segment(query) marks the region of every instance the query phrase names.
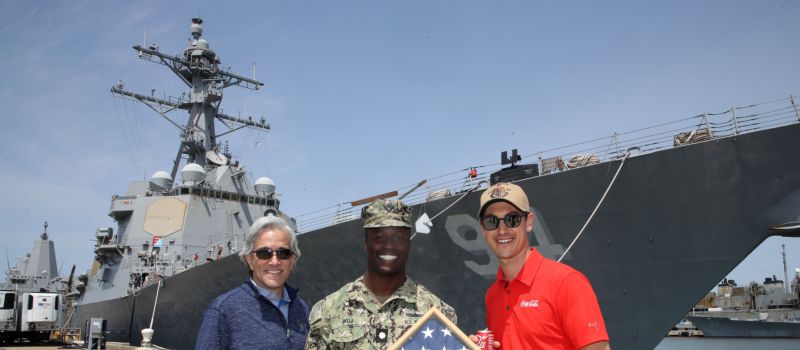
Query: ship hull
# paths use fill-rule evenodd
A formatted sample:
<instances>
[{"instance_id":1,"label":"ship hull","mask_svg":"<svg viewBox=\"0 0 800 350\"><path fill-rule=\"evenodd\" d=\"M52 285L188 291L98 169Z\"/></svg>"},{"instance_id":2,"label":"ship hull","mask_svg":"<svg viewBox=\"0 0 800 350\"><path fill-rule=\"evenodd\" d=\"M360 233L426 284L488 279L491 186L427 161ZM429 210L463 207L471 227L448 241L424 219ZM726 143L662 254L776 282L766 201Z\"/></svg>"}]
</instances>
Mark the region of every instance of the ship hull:
<instances>
[{"instance_id":1,"label":"ship hull","mask_svg":"<svg viewBox=\"0 0 800 350\"><path fill-rule=\"evenodd\" d=\"M151 317L154 331L153 344L170 349L193 349L203 313L212 300L221 294L239 285L248 279L247 269L236 255L231 255L195 268L162 281L160 290L156 283L130 296L106 301L79 305L74 313L72 327L80 327L91 317L100 317L107 320L107 341L128 343L132 345L141 345L141 329L150 328ZM158 302L154 303L158 292Z\"/></svg>"},{"instance_id":2,"label":"ship hull","mask_svg":"<svg viewBox=\"0 0 800 350\"><path fill-rule=\"evenodd\" d=\"M770 226L800 220L800 125L796 124L632 157L626 161L615 184L585 232L563 261L588 276L597 294L614 349L646 349L655 347L688 310L766 238L776 233L769 230ZM471 193L434 220L431 234L418 234L413 240L407 270L409 275L456 308L459 326L468 333L485 327L484 292L494 279L498 264L484 242L476 217L480 193ZM546 256L554 259L561 255L586 221L611 180L621 160L518 181L529 196L537 219L529 241ZM235 255L169 277L160 291L155 315L153 344L169 348L192 349L204 310L213 298L248 279L244 266ZM363 233L359 219L301 234L299 241L302 254L289 281L310 305L364 272ZM140 344L140 330L149 324L156 290L155 284L144 289L135 296L80 306L75 323L90 317L109 318L110 340ZM414 214L435 215L461 197L457 195L413 206Z\"/></svg>"},{"instance_id":3,"label":"ship hull","mask_svg":"<svg viewBox=\"0 0 800 350\"><path fill-rule=\"evenodd\" d=\"M726 337L749 338L800 338L800 322L783 322L740 320L732 320L728 318L712 317L688 317L689 321L693 323L703 333L705 337Z\"/></svg>"}]
</instances>

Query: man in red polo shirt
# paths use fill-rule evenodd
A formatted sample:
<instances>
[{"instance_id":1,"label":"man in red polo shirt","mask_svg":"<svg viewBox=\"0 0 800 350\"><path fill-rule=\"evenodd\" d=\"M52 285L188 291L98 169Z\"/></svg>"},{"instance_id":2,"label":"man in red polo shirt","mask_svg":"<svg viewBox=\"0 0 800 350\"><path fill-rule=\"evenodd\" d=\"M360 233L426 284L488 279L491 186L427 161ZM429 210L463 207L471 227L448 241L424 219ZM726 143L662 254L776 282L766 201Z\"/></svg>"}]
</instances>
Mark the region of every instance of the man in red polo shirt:
<instances>
[{"instance_id":1,"label":"man in red polo shirt","mask_svg":"<svg viewBox=\"0 0 800 350\"><path fill-rule=\"evenodd\" d=\"M527 196L519 186L507 183L499 183L490 187L482 194L478 216L488 245L498 258L500 266L495 283L490 286L485 297L488 328L493 332L494 338L504 349L571 349L610 350L608 336L597 299L587 278L579 272L568 266L543 257L536 249L529 246L528 235L533 227L534 218Z\"/></svg>"}]
</instances>

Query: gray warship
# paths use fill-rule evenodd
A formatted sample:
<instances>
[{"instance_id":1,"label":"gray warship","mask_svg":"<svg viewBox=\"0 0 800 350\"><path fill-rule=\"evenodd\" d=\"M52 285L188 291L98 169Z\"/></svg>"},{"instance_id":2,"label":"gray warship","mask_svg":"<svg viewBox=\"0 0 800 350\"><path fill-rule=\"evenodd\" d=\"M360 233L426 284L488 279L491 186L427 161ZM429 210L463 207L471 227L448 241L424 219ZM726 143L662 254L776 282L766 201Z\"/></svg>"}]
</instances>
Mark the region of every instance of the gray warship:
<instances>
[{"instance_id":1,"label":"gray warship","mask_svg":"<svg viewBox=\"0 0 800 350\"><path fill-rule=\"evenodd\" d=\"M800 268L797 268L791 282L787 285L781 280L774 276L765 278L763 283L752 282L746 286L739 287L734 280L724 279L717 287L717 292L709 293L687 316L688 320L707 337L791 338L800 338Z\"/></svg>"},{"instance_id":2,"label":"gray warship","mask_svg":"<svg viewBox=\"0 0 800 350\"><path fill-rule=\"evenodd\" d=\"M171 172L159 171L147 182L131 182L126 193L112 197L109 215L117 225L97 229L92 269L80 278L81 296L72 320L77 327L93 316L107 319L108 340L140 345L142 328L154 328L153 345L177 349L192 349L203 312L212 299L246 280L247 272L237 255L250 222L263 215L281 215L297 225L303 256L289 282L300 289L300 295L312 304L364 272L363 233L357 213L371 199L398 196L411 204L418 221L407 273L452 305L459 315L459 326L468 332L485 328L483 294L495 277L498 264L482 237L476 214L480 189L495 181L513 181L526 189L537 219L529 241L546 256L563 261L583 272L592 281L615 349L653 349L694 304L766 238L775 235L800 237L800 114L793 97L700 114L667 123L528 154L502 152L500 163L473 165L362 200L338 204L293 218L280 211L275 183L265 177L250 183L244 169L221 143L219 137L242 128L270 129L266 122L225 115L219 111L223 89L234 86L256 89L263 83L223 70L220 59L202 37L201 19L192 20L190 45L178 56L161 53L156 46L133 46L141 59L162 64L186 84L190 91L181 98L162 98L130 92L120 83L111 88L114 94L146 104L180 130L181 139ZM174 111L189 111L186 124L168 118Z\"/></svg>"}]
</instances>

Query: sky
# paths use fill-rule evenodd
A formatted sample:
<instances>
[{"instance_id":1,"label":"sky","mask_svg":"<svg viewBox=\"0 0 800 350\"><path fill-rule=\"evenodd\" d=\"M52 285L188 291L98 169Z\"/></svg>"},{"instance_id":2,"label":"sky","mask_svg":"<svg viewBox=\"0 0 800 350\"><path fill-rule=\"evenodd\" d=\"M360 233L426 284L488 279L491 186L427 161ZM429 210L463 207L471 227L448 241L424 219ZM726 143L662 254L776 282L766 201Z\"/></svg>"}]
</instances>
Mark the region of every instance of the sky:
<instances>
[{"instance_id":1,"label":"sky","mask_svg":"<svg viewBox=\"0 0 800 350\"><path fill-rule=\"evenodd\" d=\"M125 193L129 181L146 179L157 170L169 170L177 148L177 129L145 107L112 96L108 89L121 79L128 90L178 97L186 88L165 67L139 60L131 45L156 42L164 53L178 54L186 47L191 17L203 17L204 37L232 71L265 82L262 90L225 89L224 113L267 118L273 129L268 133L248 129L228 139L232 150L255 178L267 175L277 183L284 211L296 215L385 192L472 165L493 163L504 149L539 150L696 115L800 94L800 3L796 1L674 1L655 3L620 1L264 1L221 3L217 1L11 1L0 1L0 41L5 62L0 67L0 102L4 107L0 137L0 183L5 183L0 209L3 255L12 264L29 250L47 220L63 275L75 263L81 272L90 266L95 228L115 225L107 215L112 194ZM800 266L800 241L774 237L762 244L730 276L741 283L783 273L779 247L785 243L790 271Z\"/></svg>"}]
</instances>

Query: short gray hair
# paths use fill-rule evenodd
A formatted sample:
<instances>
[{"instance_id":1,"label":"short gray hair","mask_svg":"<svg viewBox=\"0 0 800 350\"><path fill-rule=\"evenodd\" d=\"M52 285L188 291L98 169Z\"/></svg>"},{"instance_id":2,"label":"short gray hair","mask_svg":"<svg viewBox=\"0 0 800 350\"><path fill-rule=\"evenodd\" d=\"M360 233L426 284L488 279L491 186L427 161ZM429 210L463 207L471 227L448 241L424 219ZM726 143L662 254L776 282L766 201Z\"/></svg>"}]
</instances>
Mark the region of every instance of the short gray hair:
<instances>
[{"instance_id":1,"label":"short gray hair","mask_svg":"<svg viewBox=\"0 0 800 350\"><path fill-rule=\"evenodd\" d=\"M272 215L258 218L251 226L245 238L243 249L239 253L240 260L246 264L245 257L253 252L255 240L259 238L262 232L273 230L279 230L285 232L289 238L289 248L298 260L301 254L298 245L296 234L294 230L285 219Z\"/></svg>"}]
</instances>

